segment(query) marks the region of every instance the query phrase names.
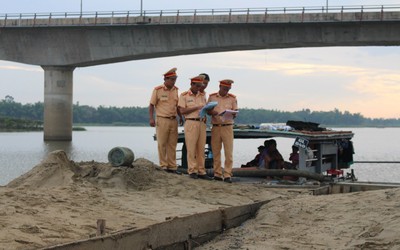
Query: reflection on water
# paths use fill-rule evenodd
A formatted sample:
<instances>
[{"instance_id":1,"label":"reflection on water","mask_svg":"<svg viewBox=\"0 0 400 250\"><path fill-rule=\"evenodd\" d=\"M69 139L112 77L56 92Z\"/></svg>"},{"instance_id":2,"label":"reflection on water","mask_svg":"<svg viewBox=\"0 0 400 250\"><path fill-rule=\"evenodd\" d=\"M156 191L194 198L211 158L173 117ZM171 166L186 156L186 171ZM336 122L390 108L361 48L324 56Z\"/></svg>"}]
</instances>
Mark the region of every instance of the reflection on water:
<instances>
[{"instance_id":1,"label":"reflection on water","mask_svg":"<svg viewBox=\"0 0 400 250\"><path fill-rule=\"evenodd\" d=\"M13 179L28 171L43 160L51 152L57 150L64 150L70 159L76 162L83 161L91 161L108 162L108 152L113 148L118 146L130 148L134 153L135 159L143 157L158 164L157 149L157 143L152 139L156 129L149 127L86 127L87 131L73 131L73 142L43 142L43 132L0 132L0 185L4 185ZM400 154L398 144L400 140L400 128L344 128L339 130L352 130L355 134L353 139L355 150L354 160L373 161L400 161ZM400 164L356 164L352 165L359 180L368 181L379 181L400 182ZM263 144L263 139L243 139L234 141L234 165L238 166L254 158L258 146ZM275 138L282 156L287 160L291 151L293 139L283 138ZM181 144L177 144L180 150Z\"/></svg>"},{"instance_id":2,"label":"reflection on water","mask_svg":"<svg viewBox=\"0 0 400 250\"><path fill-rule=\"evenodd\" d=\"M356 163L351 167L354 169L356 176L360 181L383 182L387 182L400 183L400 164L396 163L382 163L376 164L368 163L360 164Z\"/></svg>"},{"instance_id":3,"label":"reflection on water","mask_svg":"<svg viewBox=\"0 0 400 250\"><path fill-rule=\"evenodd\" d=\"M72 155L73 150L72 146L72 142L68 141L52 141L46 142L48 141L44 142L43 141L44 155L44 156L48 155L50 152L58 150L64 150L69 157L69 158L73 158L73 153Z\"/></svg>"}]
</instances>

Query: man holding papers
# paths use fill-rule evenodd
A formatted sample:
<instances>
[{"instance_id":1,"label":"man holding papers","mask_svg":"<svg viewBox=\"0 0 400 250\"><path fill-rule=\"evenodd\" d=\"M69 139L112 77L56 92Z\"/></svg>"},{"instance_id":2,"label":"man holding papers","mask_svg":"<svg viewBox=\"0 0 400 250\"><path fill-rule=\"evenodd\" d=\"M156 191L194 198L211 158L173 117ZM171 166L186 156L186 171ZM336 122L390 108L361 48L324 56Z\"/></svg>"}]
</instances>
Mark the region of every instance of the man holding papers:
<instances>
[{"instance_id":1,"label":"man holding papers","mask_svg":"<svg viewBox=\"0 0 400 250\"><path fill-rule=\"evenodd\" d=\"M215 102L219 103L207 113L212 116L211 144L213 155L214 179L220 181L224 181L228 183L232 183L231 176L232 178L233 156L233 126L234 122L233 120L236 116L238 112L238 108L236 96L229 93L233 80L226 79L220 81L219 90L218 92L210 94L208 102ZM223 143L225 156L224 171L222 174L221 152L222 145Z\"/></svg>"},{"instance_id":2,"label":"man holding papers","mask_svg":"<svg viewBox=\"0 0 400 250\"><path fill-rule=\"evenodd\" d=\"M205 118L199 116L200 111L206 104L206 97L200 93L200 89L203 85L204 76L199 75L195 77L191 78L190 89L182 93L179 98L178 105L181 114L184 115L185 119L184 129L186 146L187 150L188 172L190 178L210 180L211 178L206 174L205 165L205 155L204 151L206 140L206 129Z\"/></svg>"}]
</instances>

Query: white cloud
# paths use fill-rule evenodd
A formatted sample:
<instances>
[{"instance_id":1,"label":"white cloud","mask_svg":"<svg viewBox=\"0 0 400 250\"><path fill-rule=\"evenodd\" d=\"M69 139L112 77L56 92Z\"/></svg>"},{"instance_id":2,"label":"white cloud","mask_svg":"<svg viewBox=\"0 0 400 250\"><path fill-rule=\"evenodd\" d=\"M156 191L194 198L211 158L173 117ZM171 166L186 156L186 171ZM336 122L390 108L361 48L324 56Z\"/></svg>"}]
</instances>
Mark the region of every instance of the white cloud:
<instances>
[{"instance_id":1,"label":"white cloud","mask_svg":"<svg viewBox=\"0 0 400 250\"><path fill-rule=\"evenodd\" d=\"M7 70L20 71L37 72L43 72L43 71L40 67L34 66L26 66L12 65L8 65L7 66L7 62L4 62L6 65L0 65L0 70Z\"/></svg>"},{"instance_id":2,"label":"white cloud","mask_svg":"<svg viewBox=\"0 0 400 250\"><path fill-rule=\"evenodd\" d=\"M125 106L146 106L148 102L147 98L150 94L151 89L141 86L121 84L119 82L107 80L101 78L93 75L84 76L79 79L79 82L75 81L74 84L74 103L78 102L83 105L88 105L96 107L101 105L106 106L116 106L120 107Z\"/></svg>"}]
</instances>

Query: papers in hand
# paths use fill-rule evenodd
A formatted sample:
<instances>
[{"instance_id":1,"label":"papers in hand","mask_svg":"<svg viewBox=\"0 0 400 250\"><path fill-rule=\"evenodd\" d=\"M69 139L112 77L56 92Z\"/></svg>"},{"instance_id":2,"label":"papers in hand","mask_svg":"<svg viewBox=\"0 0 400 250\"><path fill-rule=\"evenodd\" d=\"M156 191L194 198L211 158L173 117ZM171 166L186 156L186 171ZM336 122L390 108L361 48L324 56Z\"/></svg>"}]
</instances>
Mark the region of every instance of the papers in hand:
<instances>
[{"instance_id":1,"label":"papers in hand","mask_svg":"<svg viewBox=\"0 0 400 250\"><path fill-rule=\"evenodd\" d=\"M218 115L223 117L221 117L221 118L223 122L227 121L228 120L233 120L234 116L240 111L230 110L226 110L222 112Z\"/></svg>"},{"instance_id":2,"label":"papers in hand","mask_svg":"<svg viewBox=\"0 0 400 250\"><path fill-rule=\"evenodd\" d=\"M210 102L206 104L200 111L199 117L200 116L202 119L205 115L206 117L206 113L209 109L210 110L216 106L217 106L218 102Z\"/></svg>"}]
</instances>

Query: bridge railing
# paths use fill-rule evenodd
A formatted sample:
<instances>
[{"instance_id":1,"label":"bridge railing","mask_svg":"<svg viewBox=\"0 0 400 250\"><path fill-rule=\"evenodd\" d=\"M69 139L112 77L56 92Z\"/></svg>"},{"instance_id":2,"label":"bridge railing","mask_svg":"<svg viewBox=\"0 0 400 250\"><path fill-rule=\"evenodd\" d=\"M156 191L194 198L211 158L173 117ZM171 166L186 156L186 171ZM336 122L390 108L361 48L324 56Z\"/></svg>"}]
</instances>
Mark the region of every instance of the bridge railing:
<instances>
[{"instance_id":1,"label":"bridge railing","mask_svg":"<svg viewBox=\"0 0 400 250\"><path fill-rule=\"evenodd\" d=\"M365 21L388 20L400 20L398 13L400 13L400 5L367 5L363 6L337 6L293 7L251 8L217 9L199 9L165 10L125 11L72 12L36 13L14 13L0 14L0 27L28 27L45 26L108 25L159 24L191 24L214 23L241 23L245 22L250 23L300 22L343 21Z\"/></svg>"}]
</instances>

